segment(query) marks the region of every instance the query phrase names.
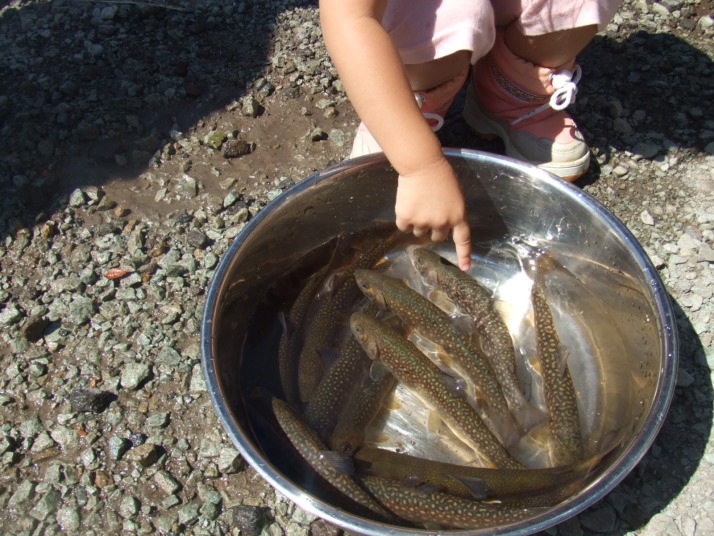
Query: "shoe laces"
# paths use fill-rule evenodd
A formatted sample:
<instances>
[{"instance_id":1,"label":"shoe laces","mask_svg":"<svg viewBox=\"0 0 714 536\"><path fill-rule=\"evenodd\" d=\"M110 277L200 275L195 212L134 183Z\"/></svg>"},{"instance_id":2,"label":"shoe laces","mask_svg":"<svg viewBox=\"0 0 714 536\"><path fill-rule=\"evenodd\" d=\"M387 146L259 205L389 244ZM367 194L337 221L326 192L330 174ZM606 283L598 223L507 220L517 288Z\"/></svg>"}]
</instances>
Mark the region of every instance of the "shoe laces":
<instances>
[{"instance_id":1,"label":"shoe laces","mask_svg":"<svg viewBox=\"0 0 714 536\"><path fill-rule=\"evenodd\" d=\"M513 121L510 125L514 125L539 113L550 108L557 111L563 110L575 101L575 97L578 91L577 84L580 80L582 75L582 70L580 66L576 64L572 71L565 69L550 74L549 79L551 84L555 89L548 102L534 109Z\"/></svg>"},{"instance_id":2,"label":"shoe laces","mask_svg":"<svg viewBox=\"0 0 714 536\"><path fill-rule=\"evenodd\" d=\"M442 128L444 124L444 118L440 115L436 113L422 112L422 114L426 119L431 121L427 121L431 129L435 132ZM415 98L417 102L420 109L422 108L423 104L426 99L425 95L419 93L415 93ZM436 123L432 124L432 121Z\"/></svg>"}]
</instances>

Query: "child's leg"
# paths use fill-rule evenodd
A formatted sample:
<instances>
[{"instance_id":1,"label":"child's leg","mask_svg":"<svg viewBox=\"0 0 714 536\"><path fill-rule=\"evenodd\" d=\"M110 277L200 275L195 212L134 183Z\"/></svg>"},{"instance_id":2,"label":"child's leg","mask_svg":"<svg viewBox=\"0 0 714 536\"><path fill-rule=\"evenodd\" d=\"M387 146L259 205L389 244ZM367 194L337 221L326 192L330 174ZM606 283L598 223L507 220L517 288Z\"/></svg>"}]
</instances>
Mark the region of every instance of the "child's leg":
<instances>
[{"instance_id":1,"label":"child's leg","mask_svg":"<svg viewBox=\"0 0 714 536\"><path fill-rule=\"evenodd\" d=\"M467 78L471 63L492 47L495 36L492 7L489 0L481 0L464 3L456 0L427 0L415 4L410 0L389 0L382 21L397 49L404 64L405 72L415 92L415 101L433 129L439 128L453 100ZM362 123L354 140L351 157L377 152L382 150Z\"/></svg>"},{"instance_id":2,"label":"child's leg","mask_svg":"<svg viewBox=\"0 0 714 536\"><path fill-rule=\"evenodd\" d=\"M587 170L590 158L589 149L572 119L562 109L574 99L581 70L575 64L575 57L590 41L598 29L603 29L613 15L619 4L619 0L587 0L575 2L568 0L532 0L524 2L511 0L493 1L499 30L495 45L489 55L478 62L474 74L474 83L470 89L464 118L477 132L498 135L504 140L508 155L537 164L552 173L573 181Z\"/></svg>"}]
</instances>

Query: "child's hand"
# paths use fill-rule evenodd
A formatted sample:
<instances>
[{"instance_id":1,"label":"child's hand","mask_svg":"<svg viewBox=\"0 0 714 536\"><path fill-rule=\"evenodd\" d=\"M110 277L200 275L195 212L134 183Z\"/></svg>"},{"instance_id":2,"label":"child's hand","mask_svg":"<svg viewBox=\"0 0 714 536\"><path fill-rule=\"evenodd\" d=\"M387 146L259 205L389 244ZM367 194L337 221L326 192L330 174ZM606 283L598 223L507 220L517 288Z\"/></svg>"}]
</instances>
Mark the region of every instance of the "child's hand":
<instances>
[{"instance_id":1,"label":"child's hand","mask_svg":"<svg viewBox=\"0 0 714 536\"><path fill-rule=\"evenodd\" d=\"M470 230L466 217L465 202L459 185L453 170L445 159L440 159L436 163L412 173L399 176L395 207L397 228L405 232L411 232L418 238L428 237L433 241L446 240L451 230L456 249L459 267L466 271L471 265L471 251Z\"/></svg>"}]
</instances>

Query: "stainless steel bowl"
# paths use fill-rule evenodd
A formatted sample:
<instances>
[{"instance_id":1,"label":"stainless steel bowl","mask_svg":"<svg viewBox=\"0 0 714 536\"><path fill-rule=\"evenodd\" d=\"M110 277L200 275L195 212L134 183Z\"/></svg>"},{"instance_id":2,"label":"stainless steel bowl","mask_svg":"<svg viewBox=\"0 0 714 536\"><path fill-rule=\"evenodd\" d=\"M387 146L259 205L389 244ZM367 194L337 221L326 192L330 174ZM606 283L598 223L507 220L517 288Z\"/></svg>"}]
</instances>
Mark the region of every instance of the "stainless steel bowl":
<instances>
[{"instance_id":1,"label":"stainless steel bowl","mask_svg":"<svg viewBox=\"0 0 714 536\"><path fill-rule=\"evenodd\" d=\"M675 321L667 292L645 252L624 225L585 192L536 168L510 159L474 151L448 149L447 154L462 182L474 240L483 241L525 236L546 244L607 308L608 325L617 331L618 345L606 348L598 369L604 384L603 394L607 402L603 426L616 435L616 445L572 497L521 522L499 528L499 534L520 535L531 534L557 524L593 505L622 481L647 451L663 422L673 396L678 360ZM287 474L281 450L271 449L269 438L260 437L250 407L248 386L263 375L272 374L277 366L274 350L280 335L278 323L257 308L298 260L343 232L363 230L392 219L397 175L380 154L343 162L301 181L265 207L236 238L219 265L208 292L202 326L202 361L209 392L222 425L245 460L275 488L305 509L348 530L368 535L433 533L378 522L349 512L325 496L308 491L294 476ZM439 531L456 534L492 534L494 529L464 531ZM599 323L590 327L597 332Z\"/></svg>"}]
</instances>

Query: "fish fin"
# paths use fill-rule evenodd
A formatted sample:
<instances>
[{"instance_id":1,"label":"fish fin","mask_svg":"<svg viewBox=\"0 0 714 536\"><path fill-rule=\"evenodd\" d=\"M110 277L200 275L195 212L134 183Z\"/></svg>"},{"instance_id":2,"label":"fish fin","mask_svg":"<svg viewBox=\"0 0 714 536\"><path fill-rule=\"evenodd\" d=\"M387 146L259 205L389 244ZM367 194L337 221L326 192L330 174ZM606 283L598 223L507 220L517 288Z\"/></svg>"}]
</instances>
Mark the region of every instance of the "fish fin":
<instances>
[{"instance_id":1,"label":"fish fin","mask_svg":"<svg viewBox=\"0 0 714 536\"><path fill-rule=\"evenodd\" d=\"M564 376L566 372L567 368L567 363L570 356L570 350L562 344L558 348L557 352L558 366L558 371L560 376Z\"/></svg>"},{"instance_id":2,"label":"fish fin","mask_svg":"<svg viewBox=\"0 0 714 536\"><path fill-rule=\"evenodd\" d=\"M445 473L445 475L459 482L467 489L474 499L481 500L485 499L490 495L488 486L485 480L482 478L464 475L457 475L450 473Z\"/></svg>"},{"instance_id":3,"label":"fish fin","mask_svg":"<svg viewBox=\"0 0 714 536\"><path fill-rule=\"evenodd\" d=\"M380 381L384 378L391 373L385 364L381 360L375 359L372 363L369 370L369 376L371 380L375 381Z\"/></svg>"},{"instance_id":4,"label":"fish fin","mask_svg":"<svg viewBox=\"0 0 714 536\"><path fill-rule=\"evenodd\" d=\"M525 405L520 407L517 412L516 419L523 432L522 436L525 435L531 430L546 420L547 416L539 409L530 404Z\"/></svg>"},{"instance_id":5,"label":"fish fin","mask_svg":"<svg viewBox=\"0 0 714 536\"><path fill-rule=\"evenodd\" d=\"M339 352L337 348L332 347L324 349L320 350L315 350L323 366L323 370L328 371L332 365L336 362L339 357Z\"/></svg>"},{"instance_id":6,"label":"fish fin","mask_svg":"<svg viewBox=\"0 0 714 536\"><path fill-rule=\"evenodd\" d=\"M428 433L433 434L438 434L441 427L442 420L437 411L433 410L429 410L426 421L426 429Z\"/></svg>"},{"instance_id":7,"label":"fish fin","mask_svg":"<svg viewBox=\"0 0 714 536\"><path fill-rule=\"evenodd\" d=\"M452 392L458 396L463 398L467 398L467 393L468 385L467 381L463 378L459 377L455 377L451 375L446 372L442 371L441 377L446 384L448 385Z\"/></svg>"},{"instance_id":8,"label":"fish fin","mask_svg":"<svg viewBox=\"0 0 714 536\"><path fill-rule=\"evenodd\" d=\"M438 492L440 488L437 484L432 483L428 482L425 482L411 489L415 492L425 497L428 497Z\"/></svg>"},{"instance_id":9,"label":"fish fin","mask_svg":"<svg viewBox=\"0 0 714 536\"><path fill-rule=\"evenodd\" d=\"M452 314L459 310L458 309L454 302L453 302L443 290L436 289L430 291L427 296L429 300L443 311L451 315Z\"/></svg>"},{"instance_id":10,"label":"fish fin","mask_svg":"<svg viewBox=\"0 0 714 536\"><path fill-rule=\"evenodd\" d=\"M452 323L459 332L465 335L470 336L474 330L473 321L471 317L460 313L453 313L449 315L451 316Z\"/></svg>"},{"instance_id":11,"label":"fish fin","mask_svg":"<svg viewBox=\"0 0 714 536\"><path fill-rule=\"evenodd\" d=\"M414 489L422 483L422 481L416 474L411 474L406 477L400 482L400 486L406 488L410 488Z\"/></svg>"},{"instance_id":12,"label":"fish fin","mask_svg":"<svg viewBox=\"0 0 714 536\"><path fill-rule=\"evenodd\" d=\"M350 475L354 474L355 470L354 464L352 458L340 452L329 450L323 450L319 452L319 458L325 461L341 474L346 475Z\"/></svg>"},{"instance_id":13,"label":"fish fin","mask_svg":"<svg viewBox=\"0 0 714 536\"><path fill-rule=\"evenodd\" d=\"M395 391L392 391L383 403L383 407L390 411L395 411L400 409L403 405L397 396Z\"/></svg>"}]
</instances>

